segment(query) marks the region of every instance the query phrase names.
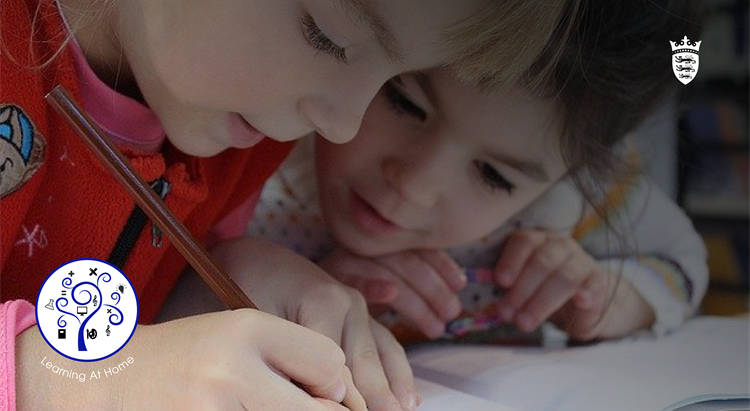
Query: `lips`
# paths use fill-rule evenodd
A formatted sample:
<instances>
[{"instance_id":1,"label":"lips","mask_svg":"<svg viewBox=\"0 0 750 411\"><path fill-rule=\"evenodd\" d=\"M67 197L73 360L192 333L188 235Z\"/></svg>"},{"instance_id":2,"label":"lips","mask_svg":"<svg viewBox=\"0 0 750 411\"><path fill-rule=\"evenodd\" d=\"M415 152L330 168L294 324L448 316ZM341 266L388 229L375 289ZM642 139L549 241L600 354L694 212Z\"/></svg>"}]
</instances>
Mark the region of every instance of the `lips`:
<instances>
[{"instance_id":1,"label":"lips","mask_svg":"<svg viewBox=\"0 0 750 411\"><path fill-rule=\"evenodd\" d=\"M402 230L400 226L385 217L381 214L365 200L357 194L352 192L350 198L350 208L353 218L360 229L370 234L377 235L387 235Z\"/></svg>"},{"instance_id":2,"label":"lips","mask_svg":"<svg viewBox=\"0 0 750 411\"><path fill-rule=\"evenodd\" d=\"M253 146L262 140L266 136L255 128L249 123L238 113L232 113L229 117L229 131L232 145L237 148L248 148Z\"/></svg>"}]
</instances>

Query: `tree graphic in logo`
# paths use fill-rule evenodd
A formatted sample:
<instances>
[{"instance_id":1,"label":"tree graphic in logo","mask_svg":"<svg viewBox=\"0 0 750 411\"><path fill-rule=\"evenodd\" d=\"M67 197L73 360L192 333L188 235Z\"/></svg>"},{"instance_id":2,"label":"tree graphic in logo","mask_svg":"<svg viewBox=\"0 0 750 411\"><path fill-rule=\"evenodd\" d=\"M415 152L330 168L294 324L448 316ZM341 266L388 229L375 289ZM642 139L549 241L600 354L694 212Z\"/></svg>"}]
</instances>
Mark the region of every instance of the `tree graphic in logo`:
<instances>
[{"instance_id":1,"label":"tree graphic in logo","mask_svg":"<svg viewBox=\"0 0 750 411\"><path fill-rule=\"evenodd\" d=\"M69 262L55 270L46 280L40 291L36 309L38 326L48 344L62 355L75 360L84 361L95 361L108 357L123 347L131 337L136 327L138 313L137 298L132 286L126 276L116 268L103 261L90 259L82 259Z\"/></svg>"},{"instance_id":2,"label":"tree graphic in logo","mask_svg":"<svg viewBox=\"0 0 750 411\"><path fill-rule=\"evenodd\" d=\"M96 284L88 281L81 282L72 287L73 282L72 278L67 277L62 280L62 288L71 290L70 296L78 309L76 310L78 315L68 312L62 308L68 306L68 299L65 297L58 298L55 303L57 308L62 314L57 320L58 326L64 328L67 324L64 317L69 316L73 317L80 325L78 332L78 351L87 351L84 334L90 339L95 339L98 333L96 329L88 330L86 326L90 319L99 313L102 306L110 307L116 311L116 313L111 313L108 317L109 324L117 326L123 323L124 317L122 312L116 307L120 300L120 293L116 291L111 293L109 297L115 305L97 303L97 296L99 301L104 301L99 282L109 283L111 280L111 276L107 271L97 276ZM88 306L91 302L95 309L89 313ZM91 291L88 289L80 289L87 286L94 289ZM79 295L85 297L85 299L78 300ZM83 322L79 317L83 317Z\"/></svg>"}]
</instances>

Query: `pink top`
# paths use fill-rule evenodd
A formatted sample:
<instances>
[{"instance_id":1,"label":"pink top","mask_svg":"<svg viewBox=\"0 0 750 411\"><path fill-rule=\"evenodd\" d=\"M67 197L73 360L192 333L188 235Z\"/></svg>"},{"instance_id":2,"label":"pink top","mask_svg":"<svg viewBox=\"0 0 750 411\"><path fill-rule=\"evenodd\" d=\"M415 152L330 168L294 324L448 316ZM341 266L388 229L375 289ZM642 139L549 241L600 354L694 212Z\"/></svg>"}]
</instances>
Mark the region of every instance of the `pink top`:
<instances>
[{"instance_id":1,"label":"pink top","mask_svg":"<svg viewBox=\"0 0 750 411\"><path fill-rule=\"evenodd\" d=\"M86 111L117 145L125 145L149 153L155 153L159 151L166 138L165 133L158 118L152 110L145 105L112 89L98 78L89 65L76 41L70 41L69 48L73 55ZM238 237L242 235L252 216L259 193L249 198L215 225L210 233L207 246L211 245L217 241Z\"/></svg>"},{"instance_id":2,"label":"pink top","mask_svg":"<svg viewBox=\"0 0 750 411\"><path fill-rule=\"evenodd\" d=\"M15 411L16 407L15 384L15 340L17 335L36 323L35 307L26 301L20 300L16 300L0 304L0 410Z\"/></svg>"}]
</instances>

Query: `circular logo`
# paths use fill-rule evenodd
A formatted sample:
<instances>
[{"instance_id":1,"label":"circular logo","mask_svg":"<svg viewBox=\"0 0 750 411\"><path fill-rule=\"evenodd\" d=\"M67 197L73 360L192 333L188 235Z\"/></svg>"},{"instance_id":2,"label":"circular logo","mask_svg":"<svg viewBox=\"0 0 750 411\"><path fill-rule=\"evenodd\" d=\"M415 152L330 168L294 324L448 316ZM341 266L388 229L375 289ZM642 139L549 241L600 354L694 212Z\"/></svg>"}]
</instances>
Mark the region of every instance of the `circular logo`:
<instances>
[{"instance_id":1,"label":"circular logo","mask_svg":"<svg viewBox=\"0 0 750 411\"><path fill-rule=\"evenodd\" d=\"M42 335L49 345L64 357L79 361L97 361L108 357L120 350L128 342L136 328L138 313L138 302L133 286L125 275L115 267L103 261L92 259L78 259L69 262L59 267L48 276L39 292L36 305L37 324Z\"/></svg>"}]
</instances>

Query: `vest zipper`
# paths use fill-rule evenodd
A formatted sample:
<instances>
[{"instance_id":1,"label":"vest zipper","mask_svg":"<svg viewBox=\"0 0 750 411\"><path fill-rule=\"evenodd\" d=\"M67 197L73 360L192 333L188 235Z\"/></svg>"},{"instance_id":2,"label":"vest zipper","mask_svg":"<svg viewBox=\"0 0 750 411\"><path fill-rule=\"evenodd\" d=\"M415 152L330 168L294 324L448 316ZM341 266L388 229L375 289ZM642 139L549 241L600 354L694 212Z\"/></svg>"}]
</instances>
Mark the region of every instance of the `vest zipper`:
<instances>
[{"instance_id":1,"label":"vest zipper","mask_svg":"<svg viewBox=\"0 0 750 411\"><path fill-rule=\"evenodd\" d=\"M121 269L124 267L141 233L149 220L147 216L137 204L130 214L107 260L111 264ZM161 177L151 183L152 188L164 201L171 187L165 178ZM162 243L162 234L160 230L152 224L152 245L156 248L160 247Z\"/></svg>"},{"instance_id":2,"label":"vest zipper","mask_svg":"<svg viewBox=\"0 0 750 411\"><path fill-rule=\"evenodd\" d=\"M155 248L160 248L162 245L162 233L160 229L152 222L152 246ZM169 182L162 178L162 179L156 181L163 181L163 184L161 184L161 187L156 187L152 186L153 188L163 200L165 199L170 190Z\"/></svg>"}]
</instances>

